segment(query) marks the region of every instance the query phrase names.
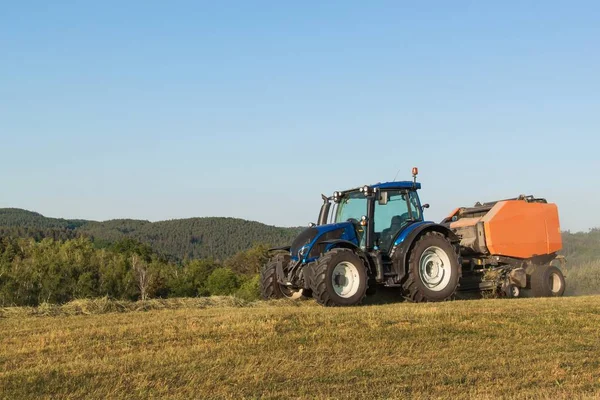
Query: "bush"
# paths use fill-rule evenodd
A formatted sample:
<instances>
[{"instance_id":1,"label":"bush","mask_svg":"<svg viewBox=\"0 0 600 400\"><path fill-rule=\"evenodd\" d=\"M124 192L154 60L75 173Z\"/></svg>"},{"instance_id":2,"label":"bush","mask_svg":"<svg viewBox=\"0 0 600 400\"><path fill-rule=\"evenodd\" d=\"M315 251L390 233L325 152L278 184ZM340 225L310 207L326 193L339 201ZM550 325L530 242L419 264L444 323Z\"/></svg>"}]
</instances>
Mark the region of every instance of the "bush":
<instances>
[{"instance_id":1,"label":"bush","mask_svg":"<svg viewBox=\"0 0 600 400\"><path fill-rule=\"evenodd\" d=\"M247 250L240 252L229 259L225 262L225 266L237 273L251 278L254 274L259 273L262 267L268 260L268 246L258 244Z\"/></svg>"},{"instance_id":2,"label":"bush","mask_svg":"<svg viewBox=\"0 0 600 400\"><path fill-rule=\"evenodd\" d=\"M235 294L235 296L244 300L249 301L257 301L260 297L260 275L256 274L251 278L244 282L240 287Z\"/></svg>"},{"instance_id":3,"label":"bush","mask_svg":"<svg viewBox=\"0 0 600 400\"><path fill-rule=\"evenodd\" d=\"M221 267L214 270L208 278L206 284L206 288L211 295L230 295L234 293L239 287L239 280L238 275L231 270L230 269Z\"/></svg>"},{"instance_id":4,"label":"bush","mask_svg":"<svg viewBox=\"0 0 600 400\"><path fill-rule=\"evenodd\" d=\"M567 263L566 274L566 295L579 295L600 294L600 261L595 261L593 262L588 262L572 266Z\"/></svg>"}]
</instances>

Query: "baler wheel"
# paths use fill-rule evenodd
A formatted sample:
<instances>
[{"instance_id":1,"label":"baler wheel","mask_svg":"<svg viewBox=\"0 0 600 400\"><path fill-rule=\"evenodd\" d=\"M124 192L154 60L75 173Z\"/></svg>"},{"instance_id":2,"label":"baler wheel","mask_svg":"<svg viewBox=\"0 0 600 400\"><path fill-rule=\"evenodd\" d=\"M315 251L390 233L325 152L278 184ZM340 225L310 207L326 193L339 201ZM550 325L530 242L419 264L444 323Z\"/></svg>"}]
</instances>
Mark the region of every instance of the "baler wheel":
<instances>
[{"instance_id":1,"label":"baler wheel","mask_svg":"<svg viewBox=\"0 0 600 400\"><path fill-rule=\"evenodd\" d=\"M509 283L503 287L504 295L508 298L517 298L519 297L521 292L519 287L513 284Z\"/></svg>"},{"instance_id":2,"label":"baler wheel","mask_svg":"<svg viewBox=\"0 0 600 400\"><path fill-rule=\"evenodd\" d=\"M561 271L558 267L549 265L536 266L530 278L531 282L531 290L534 297L559 297L563 295L565 290L565 280Z\"/></svg>"}]
</instances>

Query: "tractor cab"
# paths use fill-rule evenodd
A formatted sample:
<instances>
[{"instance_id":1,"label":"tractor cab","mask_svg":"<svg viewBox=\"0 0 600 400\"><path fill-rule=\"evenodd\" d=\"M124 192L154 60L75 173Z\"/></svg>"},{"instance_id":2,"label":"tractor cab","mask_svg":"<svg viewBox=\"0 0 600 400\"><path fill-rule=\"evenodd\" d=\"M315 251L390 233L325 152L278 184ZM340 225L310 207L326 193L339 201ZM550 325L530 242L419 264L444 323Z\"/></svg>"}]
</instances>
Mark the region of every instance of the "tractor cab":
<instances>
[{"instance_id":1,"label":"tractor cab","mask_svg":"<svg viewBox=\"0 0 600 400\"><path fill-rule=\"evenodd\" d=\"M328 220L332 224L338 224L351 221L356 231L358 244L363 251L376 250L387 252L392 248L396 238L401 231L412 223L423 221L422 208L417 191L420 187L419 183L403 181L401 182L388 182L341 192L335 192L333 197L327 199L327 205L323 204L323 209L329 210ZM367 231L372 227L372 233L370 239Z\"/></svg>"},{"instance_id":2,"label":"tractor cab","mask_svg":"<svg viewBox=\"0 0 600 400\"><path fill-rule=\"evenodd\" d=\"M356 236L353 242L364 251L379 250L384 253L388 253L396 243L398 237L405 228L414 223L423 221L423 209L429 205L422 206L417 191L421 188L421 184L415 181L419 170L413 168L413 181L399 181L380 183L344 191L337 191L330 197L322 196L324 201L319 215L318 224L320 230L327 230L332 226L337 226L350 222L354 228Z\"/></svg>"}]
</instances>

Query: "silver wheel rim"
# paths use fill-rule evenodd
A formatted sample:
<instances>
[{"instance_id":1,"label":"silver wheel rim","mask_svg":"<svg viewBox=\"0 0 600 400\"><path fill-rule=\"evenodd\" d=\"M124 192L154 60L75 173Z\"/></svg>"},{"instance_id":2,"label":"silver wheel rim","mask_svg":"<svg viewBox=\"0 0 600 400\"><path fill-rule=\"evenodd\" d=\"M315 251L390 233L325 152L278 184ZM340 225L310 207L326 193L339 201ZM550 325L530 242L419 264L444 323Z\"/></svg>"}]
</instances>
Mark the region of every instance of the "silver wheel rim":
<instances>
[{"instance_id":1,"label":"silver wheel rim","mask_svg":"<svg viewBox=\"0 0 600 400\"><path fill-rule=\"evenodd\" d=\"M518 297L520 293L520 289L516 286L512 285L510 289L511 295L513 297Z\"/></svg>"},{"instance_id":2,"label":"silver wheel rim","mask_svg":"<svg viewBox=\"0 0 600 400\"><path fill-rule=\"evenodd\" d=\"M331 278L333 289L337 295L343 298L349 298L355 295L359 291L360 282L359 271L355 265L346 261L344 261L339 263L334 267Z\"/></svg>"},{"instance_id":3,"label":"silver wheel rim","mask_svg":"<svg viewBox=\"0 0 600 400\"><path fill-rule=\"evenodd\" d=\"M422 254L419 261L419 273L421 281L428 289L437 292L445 289L449 284L452 272L450 259L445 251L436 246L429 246Z\"/></svg>"},{"instance_id":4,"label":"silver wheel rim","mask_svg":"<svg viewBox=\"0 0 600 400\"><path fill-rule=\"evenodd\" d=\"M562 284L562 283L558 274L554 273L553 272L550 276L550 284L551 290L553 293L557 293L561 290Z\"/></svg>"}]
</instances>

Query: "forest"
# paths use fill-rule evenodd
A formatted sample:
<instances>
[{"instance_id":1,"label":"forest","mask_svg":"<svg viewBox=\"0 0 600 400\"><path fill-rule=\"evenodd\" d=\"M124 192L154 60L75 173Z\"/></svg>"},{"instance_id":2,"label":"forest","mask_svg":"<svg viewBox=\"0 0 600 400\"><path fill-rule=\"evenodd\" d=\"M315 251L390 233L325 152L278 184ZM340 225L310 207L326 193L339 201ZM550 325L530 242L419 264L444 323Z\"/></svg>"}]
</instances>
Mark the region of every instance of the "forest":
<instances>
[{"instance_id":1,"label":"forest","mask_svg":"<svg viewBox=\"0 0 600 400\"><path fill-rule=\"evenodd\" d=\"M180 262L188 259L211 258L217 260L224 260L259 243L267 243L274 246L289 244L302 228L285 228L270 226L257 222L233 218L216 217L183 219L155 222L127 219L112 220L103 222L49 218L37 213L20 209L6 208L0 210L0 237L17 237L32 238L38 241L47 238L62 240L86 237L90 239L96 248L108 248L116 242L128 238L150 246L154 252L171 261Z\"/></svg>"}]
</instances>

